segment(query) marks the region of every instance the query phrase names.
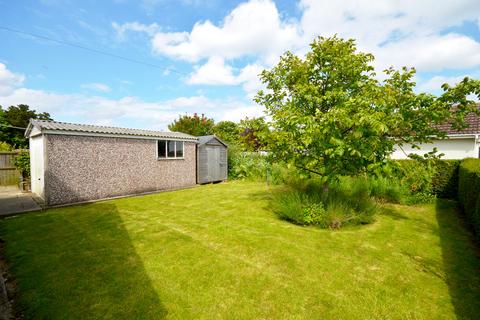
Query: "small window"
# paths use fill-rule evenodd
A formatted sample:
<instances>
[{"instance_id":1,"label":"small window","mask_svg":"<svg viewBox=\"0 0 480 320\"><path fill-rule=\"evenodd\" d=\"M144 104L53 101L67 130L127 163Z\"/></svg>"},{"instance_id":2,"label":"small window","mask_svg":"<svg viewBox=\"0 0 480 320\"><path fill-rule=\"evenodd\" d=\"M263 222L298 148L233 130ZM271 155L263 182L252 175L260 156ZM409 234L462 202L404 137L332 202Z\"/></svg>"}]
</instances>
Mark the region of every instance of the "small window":
<instances>
[{"instance_id":1,"label":"small window","mask_svg":"<svg viewBox=\"0 0 480 320\"><path fill-rule=\"evenodd\" d=\"M183 156L183 141L176 141L176 157L178 158L182 158Z\"/></svg>"},{"instance_id":2,"label":"small window","mask_svg":"<svg viewBox=\"0 0 480 320\"><path fill-rule=\"evenodd\" d=\"M158 143L158 158L166 158L166 141L164 140L159 140Z\"/></svg>"},{"instance_id":3,"label":"small window","mask_svg":"<svg viewBox=\"0 0 480 320\"><path fill-rule=\"evenodd\" d=\"M164 140L159 140L158 139L157 144L158 152L157 150L158 159L168 159L183 158L184 154L184 142L182 141Z\"/></svg>"},{"instance_id":4,"label":"small window","mask_svg":"<svg viewBox=\"0 0 480 320\"><path fill-rule=\"evenodd\" d=\"M175 156L175 141L168 141L167 154L168 158L174 158Z\"/></svg>"}]
</instances>

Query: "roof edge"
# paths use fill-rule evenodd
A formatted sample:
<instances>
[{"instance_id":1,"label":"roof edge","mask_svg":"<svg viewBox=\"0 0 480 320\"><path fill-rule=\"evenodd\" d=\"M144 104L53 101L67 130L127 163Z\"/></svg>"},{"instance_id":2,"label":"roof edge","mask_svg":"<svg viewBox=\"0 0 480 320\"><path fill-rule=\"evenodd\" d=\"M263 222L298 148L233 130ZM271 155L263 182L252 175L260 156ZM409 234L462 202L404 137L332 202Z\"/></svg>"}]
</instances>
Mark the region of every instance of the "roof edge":
<instances>
[{"instance_id":1,"label":"roof edge","mask_svg":"<svg viewBox=\"0 0 480 320\"><path fill-rule=\"evenodd\" d=\"M29 119L29 123L25 131L24 136L28 138L30 137L30 133L32 130L34 125L33 122L34 119L30 118L32 119Z\"/></svg>"},{"instance_id":2,"label":"roof edge","mask_svg":"<svg viewBox=\"0 0 480 320\"><path fill-rule=\"evenodd\" d=\"M194 137L193 138L187 137L163 136L136 135L127 134L109 133L86 132L84 131L62 130L46 130L42 130L42 134L57 135L79 136L88 137L97 137L116 138L133 139L156 140L171 140L198 143L198 139Z\"/></svg>"},{"instance_id":3,"label":"roof edge","mask_svg":"<svg viewBox=\"0 0 480 320\"><path fill-rule=\"evenodd\" d=\"M224 142L224 141L214 134L212 135L208 135L196 137L199 138L204 137L208 137L212 136L211 137L216 139L222 144L226 147L228 148L228 144ZM208 143L209 142L201 143L199 141L199 145L200 145Z\"/></svg>"},{"instance_id":4,"label":"roof edge","mask_svg":"<svg viewBox=\"0 0 480 320\"><path fill-rule=\"evenodd\" d=\"M79 124L48 120L29 119L30 121L25 132L25 137L30 137L31 134L34 128L38 128L41 134L59 134L68 135L91 136L121 137L126 138L149 139L167 139L187 141L197 142L198 138L191 135L179 132L167 132L142 129L127 128L107 126L100 126L85 124ZM62 127L55 127L55 124L65 125ZM125 130L125 132L119 132L119 130Z\"/></svg>"}]
</instances>

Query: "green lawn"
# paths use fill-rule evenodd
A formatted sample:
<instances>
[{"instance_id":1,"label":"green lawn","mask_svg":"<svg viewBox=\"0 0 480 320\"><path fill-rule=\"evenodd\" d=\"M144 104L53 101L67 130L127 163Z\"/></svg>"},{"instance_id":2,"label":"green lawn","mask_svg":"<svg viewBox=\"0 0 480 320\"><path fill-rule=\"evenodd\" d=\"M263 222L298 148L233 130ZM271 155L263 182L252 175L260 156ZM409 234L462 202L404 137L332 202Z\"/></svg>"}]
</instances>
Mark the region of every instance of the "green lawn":
<instances>
[{"instance_id":1,"label":"green lawn","mask_svg":"<svg viewBox=\"0 0 480 320\"><path fill-rule=\"evenodd\" d=\"M431 319L478 318L480 314L480 258L456 214L452 203L446 202L422 206L391 206L371 225L334 231L298 226L278 219L270 208L271 189L263 183L231 182L185 190L49 210L44 213L28 214L0 221L1 238L5 241L7 258L19 287L19 307L27 318L70 319L104 318L115 319L216 319Z\"/></svg>"}]
</instances>

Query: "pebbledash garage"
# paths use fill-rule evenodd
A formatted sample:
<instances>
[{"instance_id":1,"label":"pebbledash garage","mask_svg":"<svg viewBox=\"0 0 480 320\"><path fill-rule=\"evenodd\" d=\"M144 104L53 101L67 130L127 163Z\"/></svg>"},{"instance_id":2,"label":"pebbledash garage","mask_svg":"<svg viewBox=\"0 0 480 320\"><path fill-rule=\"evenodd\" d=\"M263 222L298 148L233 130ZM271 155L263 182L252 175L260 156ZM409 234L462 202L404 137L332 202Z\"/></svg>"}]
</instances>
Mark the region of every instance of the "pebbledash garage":
<instances>
[{"instance_id":1,"label":"pebbledash garage","mask_svg":"<svg viewBox=\"0 0 480 320\"><path fill-rule=\"evenodd\" d=\"M167 132L78 124L51 121L31 120L25 134L30 139L31 185L32 191L43 199L46 206L53 206L158 191L190 187L197 184L197 166L202 166L201 162L197 163L197 150L198 138L187 134L175 132ZM208 167L212 170L212 175L202 179L201 183L225 180L227 171L226 160L227 145L219 143L215 146L222 150L211 149L213 154L225 154L225 157L205 157L205 161L209 161Z\"/></svg>"}]
</instances>

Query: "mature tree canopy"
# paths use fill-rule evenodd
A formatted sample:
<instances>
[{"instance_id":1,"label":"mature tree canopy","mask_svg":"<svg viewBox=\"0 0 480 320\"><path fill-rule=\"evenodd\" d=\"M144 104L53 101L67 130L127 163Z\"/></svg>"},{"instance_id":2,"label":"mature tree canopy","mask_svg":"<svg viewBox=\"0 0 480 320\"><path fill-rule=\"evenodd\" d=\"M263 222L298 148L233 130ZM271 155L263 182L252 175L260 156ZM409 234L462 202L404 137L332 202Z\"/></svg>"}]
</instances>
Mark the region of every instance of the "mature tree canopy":
<instances>
[{"instance_id":1,"label":"mature tree canopy","mask_svg":"<svg viewBox=\"0 0 480 320\"><path fill-rule=\"evenodd\" d=\"M262 72L261 79L267 86L267 91L260 91L254 99L264 106L271 119L272 132L268 147L275 159L287 161L299 168L331 178L341 175L354 175L371 170L385 162L396 144L415 144L431 141L432 136L444 137L445 133L438 130L435 125L449 121L456 127L462 127L465 115L476 110L476 103L466 97L470 94L480 95L480 81L466 78L454 87L442 86L444 93L439 96L423 93L414 93L414 69L385 70L385 80L379 81L372 65L374 55L358 52L354 40L344 40L336 37L328 38L319 37L311 45L311 51L302 59L289 52L285 53L274 68Z\"/></svg>"},{"instance_id":2,"label":"mature tree canopy","mask_svg":"<svg viewBox=\"0 0 480 320\"><path fill-rule=\"evenodd\" d=\"M20 128L25 128L28 126L30 119L52 120L49 113L45 112L41 113L31 109L28 105L22 104L15 106L11 106L7 109L3 110L0 105L0 139L5 142L16 148L28 148L28 140L24 136L25 130ZM18 128L11 128L16 127Z\"/></svg>"},{"instance_id":3,"label":"mature tree canopy","mask_svg":"<svg viewBox=\"0 0 480 320\"><path fill-rule=\"evenodd\" d=\"M169 130L176 132L181 132L189 134L195 136L200 136L213 134L214 120L206 117L202 114L200 118L197 113L192 116L185 115L181 116L168 126Z\"/></svg>"},{"instance_id":4,"label":"mature tree canopy","mask_svg":"<svg viewBox=\"0 0 480 320\"><path fill-rule=\"evenodd\" d=\"M224 141L229 144L237 143L238 142L239 134L239 128L237 123L230 121L219 121L214 127L214 134Z\"/></svg>"}]
</instances>

